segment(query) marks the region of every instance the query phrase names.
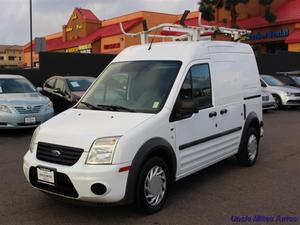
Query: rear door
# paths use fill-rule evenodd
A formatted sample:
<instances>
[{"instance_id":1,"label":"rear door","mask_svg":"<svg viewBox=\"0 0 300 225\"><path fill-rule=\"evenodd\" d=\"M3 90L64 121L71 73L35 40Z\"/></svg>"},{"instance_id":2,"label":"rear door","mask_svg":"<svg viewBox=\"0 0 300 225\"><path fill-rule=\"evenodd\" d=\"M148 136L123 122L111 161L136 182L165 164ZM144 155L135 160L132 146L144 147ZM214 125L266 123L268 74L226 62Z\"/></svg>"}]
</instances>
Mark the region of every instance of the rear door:
<instances>
[{"instance_id":1,"label":"rear door","mask_svg":"<svg viewBox=\"0 0 300 225\"><path fill-rule=\"evenodd\" d=\"M212 93L213 89L211 81L210 64L206 62L199 61L190 66L179 94L176 104L182 100L192 100L197 110L195 113L186 115L180 115L180 113L176 112L176 107L174 107L173 114L176 137L176 147L180 157L179 178L187 175L211 163L217 157L220 146L212 141L219 131L217 111L213 104L213 97Z\"/></svg>"}]
</instances>

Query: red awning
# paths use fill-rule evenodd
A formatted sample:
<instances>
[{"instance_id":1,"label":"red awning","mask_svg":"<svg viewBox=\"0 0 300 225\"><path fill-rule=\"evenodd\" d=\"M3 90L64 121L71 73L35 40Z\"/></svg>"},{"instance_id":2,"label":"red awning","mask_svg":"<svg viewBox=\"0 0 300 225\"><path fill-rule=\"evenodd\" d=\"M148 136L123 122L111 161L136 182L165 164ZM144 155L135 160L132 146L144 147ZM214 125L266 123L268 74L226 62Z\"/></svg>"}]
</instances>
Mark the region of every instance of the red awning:
<instances>
[{"instance_id":1,"label":"red awning","mask_svg":"<svg viewBox=\"0 0 300 225\"><path fill-rule=\"evenodd\" d=\"M300 29L296 29L291 35L290 33L290 36L286 38L285 43L289 44L296 43L300 43Z\"/></svg>"}]
</instances>

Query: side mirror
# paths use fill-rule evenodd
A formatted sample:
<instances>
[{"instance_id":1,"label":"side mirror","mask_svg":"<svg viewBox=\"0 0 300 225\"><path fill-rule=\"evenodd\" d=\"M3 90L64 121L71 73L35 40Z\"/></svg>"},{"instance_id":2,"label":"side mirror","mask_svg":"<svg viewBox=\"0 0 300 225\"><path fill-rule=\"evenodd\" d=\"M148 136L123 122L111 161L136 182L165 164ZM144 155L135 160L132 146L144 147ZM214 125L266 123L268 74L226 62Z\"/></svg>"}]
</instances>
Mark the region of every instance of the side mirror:
<instances>
[{"instance_id":1,"label":"side mirror","mask_svg":"<svg viewBox=\"0 0 300 225\"><path fill-rule=\"evenodd\" d=\"M179 100L176 108L177 113L178 113L183 116L186 116L191 115L195 113L197 113L200 111L195 107L195 103L191 100Z\"/></svg>"},{"instance_id":2,"label":"side mirror","mask_svg":"<svg viewBox=\"0 0 300 225\"><path fill-rule=\"evenodd\" d=\"M36 90L41 93L42 91L43 93L43 88L39 87L37 87Z\"/></svg>"}]
</instances>

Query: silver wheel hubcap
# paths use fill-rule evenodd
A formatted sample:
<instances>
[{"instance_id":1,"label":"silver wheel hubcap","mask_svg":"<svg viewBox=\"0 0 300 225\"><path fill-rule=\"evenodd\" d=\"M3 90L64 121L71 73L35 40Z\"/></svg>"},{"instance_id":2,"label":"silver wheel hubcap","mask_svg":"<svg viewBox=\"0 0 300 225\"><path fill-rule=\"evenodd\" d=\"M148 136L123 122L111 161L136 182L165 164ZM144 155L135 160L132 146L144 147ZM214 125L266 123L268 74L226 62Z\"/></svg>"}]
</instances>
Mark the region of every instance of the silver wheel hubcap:
<instances>
[{"instance_id":1,"label":"silver wheel hubcap","mask_svg":"<svg viewBox=\"0 0 300 225\"><path fill-rule=\"evenodd\" d=\"M257 139L255 135L253 134L249 137L248 144L248 155L250 160L252 161L256 158L258 146Z\"/></svg>"},{"instance_id":2,"label":"silver wheel hubcap","mask_svg":"<svg viewBox=\"0 0 300 225\"><path fill-rule=\"evenodd\" d=\"M167 181L166 183L166 176L164 171L161 167L157 166L154 166L148 173L145 180L144 187L144 193L147 201L151 206L155 206L159 204L162 200L165 194Z\"/></svg>"}]
</instances>

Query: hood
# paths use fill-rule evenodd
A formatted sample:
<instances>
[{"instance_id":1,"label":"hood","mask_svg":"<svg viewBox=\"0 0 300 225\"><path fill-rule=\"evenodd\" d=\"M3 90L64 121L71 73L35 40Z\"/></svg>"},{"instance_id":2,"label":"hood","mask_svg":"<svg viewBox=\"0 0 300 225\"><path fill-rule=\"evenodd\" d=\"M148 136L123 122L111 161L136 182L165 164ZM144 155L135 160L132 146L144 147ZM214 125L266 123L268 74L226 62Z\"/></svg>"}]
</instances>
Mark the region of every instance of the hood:
<instances>
[{"instance_id":1,"label":"hood","mask_svg":"<svg viewBox=\"0 0 300 225\"><path fill-rule=\"evenodd\" d=\"M37 141L66 146L80 148L82 148L88 152L92 144L96 139L106 137L119 136L123 136L124 134L153 116L154 114L119 112L101 111L77 109L70 109L53 118L42 124L37 139Z\"/></svg>"},{"instance_id":2,"label":"hood","mask_svg":"<svg viewBox=\"0 0 300 225\"><path fill-rule=\"evenodd\" d=\"M42 104L47 104L50 100L46 97L37 92L33 93L25 93L7 94L0 94L0 103L3 104L10 105L14 106L27 104L31 104L35 105L35 104L39 105L38 104L44 105Z\"/></svg>"},{"instance_id":3,"label":"hood","mask_svg":"<svg viewBox=\"0 0 300 225\"><path fill-rule=\"evenodd\" d=\"M295 87L291 86L272 86L271 88L275 90L287 92L298 93L300 93L300 88Z\"/></svg>"}]
</instances>

